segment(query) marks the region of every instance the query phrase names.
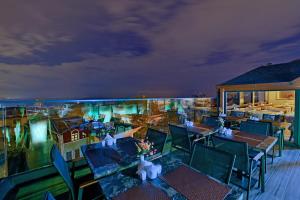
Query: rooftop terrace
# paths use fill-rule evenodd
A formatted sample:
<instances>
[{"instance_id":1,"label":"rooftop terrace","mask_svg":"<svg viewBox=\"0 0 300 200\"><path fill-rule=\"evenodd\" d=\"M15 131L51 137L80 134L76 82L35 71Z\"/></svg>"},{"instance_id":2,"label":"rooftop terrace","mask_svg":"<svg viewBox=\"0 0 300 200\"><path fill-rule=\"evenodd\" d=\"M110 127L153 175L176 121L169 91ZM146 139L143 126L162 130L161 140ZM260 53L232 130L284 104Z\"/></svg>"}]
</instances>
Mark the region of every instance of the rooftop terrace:
<instances>
[{"instance_id":1,"label":"rooftop terrace","mask_svg":"<svg viewBox=\"0 0 300 200\"><path fill-rule=\"evenodd\" d=\"M9 102L1 109L2 119L1 152L2 150L1 171L2 181L11 180L19 192L13 192L17 199L42 199L47 191L51 192L56 199L65 199L68 195L72 194L70 186L60 170L66 168L61 164L66 162L71 175L74 173L76 183L92 185L93 191L83 190L84 199L91 199L90 195L98 194L100 199L123 198L129 195L146 195L150 199L157 198L144 191L153 191L167 199L171 198L180 199L199 199L199 195L212 195L208 199L216 199L215 192L209 192L209 188L203 189L204 185L212 184L219 189L221 199L222 195L228 199L246 199L249 193L249 199L292 199L299 196L295 188L300 175L298 171L299 166L300 150L291 148L283 149L283 129L276 129L278 122L263 120L253 122L249 121L249 116L231 116L232 111L219 119L213 99L208 98L200 99L185 98L187 99L147 99L126 101L86 102L58 102L47 104L40 102L34 104L26 102L22 105ZM140 177L136 174L140 163L140 152L144 152L147 160L162 167L161 177L152 179L148 177L146 182L141 182ZM180 170L198 178L193 181L182 181L184 177L175 179L169 179L173 176L180 176ZM247 183L249 172L251 176L251 190L247 194ZM245 156L253 163L252 168L247 162L243 164ZM115 138L109 147L108 134ZM275 150L274 164L272 162L273 146ZM61 159L58 165L54 165L57 158ZM250 152L242 150L246 145ZM226 128L230 128L233 132L227 133ZM57 147L57 152L53 150L54 143ZM230 149L226 148L227 141L230 145ZM217 137L224 140L219 143ZM235 148L231 148L233 144L238 144ZM145 145L150 149L143 150ZM145 169L145 174L151 173ZM144 141L151 141L147 145ZM77 189L73 195L77 196Z\"/></svg>"}]
</instances>

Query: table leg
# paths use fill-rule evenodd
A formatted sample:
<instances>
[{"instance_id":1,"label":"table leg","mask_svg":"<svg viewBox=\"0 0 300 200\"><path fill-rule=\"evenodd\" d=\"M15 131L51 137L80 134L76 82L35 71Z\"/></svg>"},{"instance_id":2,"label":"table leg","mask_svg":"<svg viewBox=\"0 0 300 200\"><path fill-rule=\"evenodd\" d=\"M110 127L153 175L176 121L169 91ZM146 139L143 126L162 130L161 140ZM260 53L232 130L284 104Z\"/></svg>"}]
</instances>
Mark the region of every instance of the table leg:
<instances>
[{"instance_id":1,"label":"table leg","mask_svg":"<svg viewBox=\"0 0 300 200\"><path fill-rule=\"evenodd\" d=\"M283 156L282 155L283 139L283 133L282 135L283 131L281 131L280 136L279 140L280 138L279 145L280 145L279 148L279 157Z\"/></svg>"},{"instance_id":2,"label":"table leg","mask_svg":"<svg viewBox=\"0 0 300 200\"><path fill-rule=\"evenodd\" d=\"M284 150L284 130L282 130L281 133L281 143L282 147L281 145L280 158L282 154L282 150Z\"/></svg>"},{"instance_id":3,"label":"table leg","mask_svg":"<svg viewBox=\"0 0 300 200\"><path fill-rule=\"evenodd\" d=\"M264 192L265 190L265 156L262 156L261 159L260 174L261 178L260 176L260 180L261 192Z\"/></svg>"},{"instance_id":4,"label":"table leg","mask_svg":"<svg viewBox=\"0 0 300 200\"><path fill-rule=\"evenodd\" d=\"M268 155L266 151L264 153L264 171L266 174L267 170L267 159Z\"/></svg>"}]
</instances>

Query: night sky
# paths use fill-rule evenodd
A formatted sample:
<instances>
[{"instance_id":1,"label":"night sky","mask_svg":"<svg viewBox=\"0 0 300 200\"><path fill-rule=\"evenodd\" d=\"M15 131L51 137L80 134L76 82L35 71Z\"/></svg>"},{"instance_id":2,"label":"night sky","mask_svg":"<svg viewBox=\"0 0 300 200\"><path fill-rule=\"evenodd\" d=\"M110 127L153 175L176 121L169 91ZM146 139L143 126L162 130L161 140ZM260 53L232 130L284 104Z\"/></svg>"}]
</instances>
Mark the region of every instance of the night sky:
<instances>
[{"instance_id":1,"label":"night sky","mask_svg":"<svg viewBox=\"0 0 300 200\"><path fill-rule=\"evenodd\" d=\"M134 97L144 95L151 97L188 97L194 94L204 93L210 96L215 96L215 88L218 84L263 64L286 62L300 58L300 0L253 0L249 1L233 0L226 1L214 0L115 0L63 0L37 1L1 0L0 15L0 98L16 98L20 99L37 98L95 98Z\"/></svg>"}]
</instances>

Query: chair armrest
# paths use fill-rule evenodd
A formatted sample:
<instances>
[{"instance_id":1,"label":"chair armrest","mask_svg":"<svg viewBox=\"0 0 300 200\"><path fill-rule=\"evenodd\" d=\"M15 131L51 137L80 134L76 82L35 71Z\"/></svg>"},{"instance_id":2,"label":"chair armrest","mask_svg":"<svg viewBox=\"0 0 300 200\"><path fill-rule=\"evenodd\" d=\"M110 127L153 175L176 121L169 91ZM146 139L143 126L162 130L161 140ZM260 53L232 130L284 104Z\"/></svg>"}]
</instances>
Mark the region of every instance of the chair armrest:
<instances>
[{"instance_id":1,"label":"chair armrest","mask_svg":"<svg viewBox=\"0 0 300 200\"><path fill-rule=\"evenodd\" d=\"M283 136L284 132L285 129L283 128L278 128L274 133L274 135L272 136L278 137Z\"/></svg>"},{"instance_id":2,"label":"chair armrest","mask_svg":"<svg viewBox=\"0 0 300 200\"><path fill-rule=\"evenodd\" d=\"M83 188L88 187L94 184L97 184L99 182L95 180L88 180L90 181L86 181L80 184L79 187L79 188Z\"/></svg>"},{"instance_id":3,"label":"chair armrest","mask_svg":"<svg viewBox=\"0 0 300 200\"><path fill-rule=\"evenodd\" d=\"M78 192L78 200L82 200L83 194L83 192L84 188L88 187L94 184L98 184L98 181L94 180L91 180L84 182L79 185Z\"/></svg>"},{"instance_id":4,"label":"chair armrest","mask_svg":"<svg viewBox=\"0 0 300 200\"><path fill-rule=\"evenodd\" d=\"M202 135L194 131L188 130L187 133L188 131L188 136L191 137L198 135Z\"/></svg>"},{"instance_id":5,"label":"chair armrest","mask_svg":"<svg viewBox=\"0 0 300 200\"><path fill-rule=\"evenodd\" d=\"M252 160L257 161L262 157L265 155L263 154L265 153L261 152L259 153L253 158L252 159Z\"/></svg>"},{"instance_id":6,"label":"chair armrest","mask_svg":"<svg viewBox=\"0 0 300 200\"><path fill-rule=\"evenodd\" d=\"M200 137L202 138L198 138L194 140L193 139L193 144L194 144L202 140L205 140L205 137Z\"/></svg>"}]
</instances>

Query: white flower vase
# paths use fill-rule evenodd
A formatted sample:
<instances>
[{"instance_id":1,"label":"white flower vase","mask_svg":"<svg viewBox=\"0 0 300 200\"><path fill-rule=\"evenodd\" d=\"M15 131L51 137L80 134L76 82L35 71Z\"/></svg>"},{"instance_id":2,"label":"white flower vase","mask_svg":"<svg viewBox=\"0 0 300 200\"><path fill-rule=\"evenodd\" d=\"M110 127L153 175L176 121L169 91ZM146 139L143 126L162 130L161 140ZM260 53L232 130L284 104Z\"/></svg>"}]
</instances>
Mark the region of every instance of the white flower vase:
<instances>
[{"instance_id":1,"label":"white flower vase","mask_svg":"<svg viewBox=\"0 0 300 200\"><path fill-rule=\"evenodd\" d=\"M229 127L227 130L226 128L225 135L228 136L232 136L232 131Z\"/></svg>"},{"instance_id":2,"label":"white flower vase","mask_svg":"<svg viewBox=\"0 0 300 200\"><path fill-rule=\"evenodd\" d=\"M144 160L144 154L141 154L140 157L140 161L143 162Z\"/></svg>"},{"instance_id":3,"label":"white flower vase","mask_svg":"<svg viewBox=\"0 0 300 200\"><path fill-rule=\"evenodd\" d=\"M222 126L220 126L218 131L220 134L224 134L225 130L226 129Z\"/></svg>"}]
</instances>

